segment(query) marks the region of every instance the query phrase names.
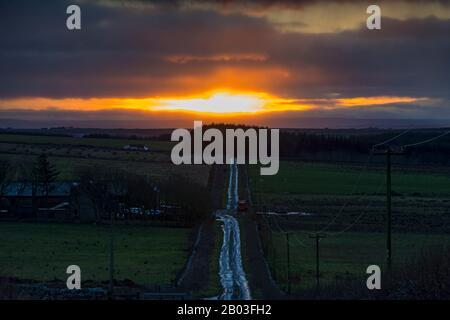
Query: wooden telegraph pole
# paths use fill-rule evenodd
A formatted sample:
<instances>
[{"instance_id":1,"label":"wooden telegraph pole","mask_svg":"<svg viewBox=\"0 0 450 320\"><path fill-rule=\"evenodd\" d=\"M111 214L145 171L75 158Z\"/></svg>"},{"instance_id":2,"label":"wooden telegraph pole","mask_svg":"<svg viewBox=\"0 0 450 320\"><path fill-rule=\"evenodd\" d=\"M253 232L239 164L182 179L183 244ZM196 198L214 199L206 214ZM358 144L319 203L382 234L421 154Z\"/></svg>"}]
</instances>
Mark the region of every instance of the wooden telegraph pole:
<instances>
[{"instance_id":1,"label":"wooden telegraph pole","mask_svg":"<svg viewBox=\"0 0 450 320\"><path fill-rule=\"evenodd\" d=\"M287 276L288 292L289 296L291 293L291 285L290 268L290 249L289 236L289 232L286 232L286 236L287 254Z\"/></svg>"},{"instance_id":2,"label":"wooden telegraph pole","mask_svg":"<svg viewBox=\"0 0 450 320\"><path fill-rule=\"evenodd\" d=\"M109 283L108 294L110 299L114 299L114 214L115 213L111 212L110 228L110 232L109 261Z\"/></svg>"},{"instance_id":3,"label":"wooden telegraph pole","mask_svg":"<svg viewBox=\"0 0 450 320\"><path fill-rule=\"evenodd\" d=\"M398 151L393 151L390 147L386 147L388 148L384 150L374 150L371 152L375 155L386 155L386 198L387 220L387 243L386 241L387 249L386 254L387 264L390 268L392 261L392 239L391 232L392 226L391 195L392 197L391 190L392 192L391 183L391 155L401 155L405 154L404 150L402 149Z\"/></svg>"},{"instance_id":4,"label":"wooden telegraph pole","mask_svg":"<svg viewBox=\"0 0 450 320\"><path fill-rule=\"evenodd\" d=\"M317 291L319 289L320 281L320 263L319 246L320 240L321 238L325 238L327 236L324 234L316 233L308 237L313 238L317 241L315 241L316 247L316 287Z\"/></svg>"}]
</instances>

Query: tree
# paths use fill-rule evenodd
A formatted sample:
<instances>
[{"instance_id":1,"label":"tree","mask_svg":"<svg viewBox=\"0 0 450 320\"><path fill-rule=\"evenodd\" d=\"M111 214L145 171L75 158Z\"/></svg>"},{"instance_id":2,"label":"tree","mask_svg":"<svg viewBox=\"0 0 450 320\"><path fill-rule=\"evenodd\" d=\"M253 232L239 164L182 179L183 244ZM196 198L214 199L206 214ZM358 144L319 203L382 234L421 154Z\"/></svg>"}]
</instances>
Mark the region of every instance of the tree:
<instances>
[{"instance_id":1,"label":"tree","mask_svg":"<svg viewBox=\"0 0 450 320\"><path fill-rule=\"evenodd\" d=\"M79 178L81 191L89 200L95 212L96 220L99 221L103 218L111 217L119 212L119 201L127 192L126 174L120 170L113 170L108 168L96 167L87 167L81 169L78 174Z\"/></svg>"},{"instance_id":2,"label":"tree","mask_svg":"<svg viewBox=\"0 0 450 320\"><path fill-rule=\"evenodd\" d=\"M157 209L159 206L157 194L158 190L156 185L146 176L135 174L128 174L126 178L127 188L127 192L124 199L124 203L126 206L129 212L131 208L136 207L141 208L145 210L152 209Z\"/></svg>"},{"instance_id":3,"label":"tree","mask_svg":"<svg viewBox=\"0 0 450 320\"><path fill-rule=\"evenodd\" d=\"M52 185L56 180L59 174L55 167L48 159L46 154L41 154L38 158L34 165L33 170L33 180L36 184L38 190L40 189L44 197L47 198L50 191L51 191Z\"/></svg>"},{"instance_id":4,"label":"tree","mask_svg":"<svg viewBox=\"0 0 450 320\"><path fill-rule=\"evenodd\" d=\"M193 222L200 221L211 215L212 209L212 199L210 191L207 187L200 184L186 177L179 175L174 175L162 183L161 190L166 204L175 205L180 207L182 212L181 218L187 222Z\"/></svg>"}]
</instances>

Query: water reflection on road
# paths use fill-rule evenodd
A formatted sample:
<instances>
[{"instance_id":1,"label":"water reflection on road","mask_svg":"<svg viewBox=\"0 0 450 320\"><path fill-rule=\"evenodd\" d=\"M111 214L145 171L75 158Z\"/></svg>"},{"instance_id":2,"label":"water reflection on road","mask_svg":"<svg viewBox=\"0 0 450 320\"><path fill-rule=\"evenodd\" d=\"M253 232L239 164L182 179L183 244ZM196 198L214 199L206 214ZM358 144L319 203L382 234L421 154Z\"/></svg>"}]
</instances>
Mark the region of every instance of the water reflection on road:
<instances>
[{"instance_id":1,"label":"water reflection on road","mask_svg":"<svg viewBox=\"0 0 450 320\"><path fill-rule=\"evenodd\" d=\"M251 300L251 295L247 279L242 264L240 233L239 225L237 219L235 218L238 200L238 168L236 164L230 164L230 170L226 210L218 210L216 214L218 220L222 222L223 236L223 241L221 250L219 263L220 267L219 274L221 283L224 291L219 299L227 300L236 299Z\"/></svg>"}]
</instances>

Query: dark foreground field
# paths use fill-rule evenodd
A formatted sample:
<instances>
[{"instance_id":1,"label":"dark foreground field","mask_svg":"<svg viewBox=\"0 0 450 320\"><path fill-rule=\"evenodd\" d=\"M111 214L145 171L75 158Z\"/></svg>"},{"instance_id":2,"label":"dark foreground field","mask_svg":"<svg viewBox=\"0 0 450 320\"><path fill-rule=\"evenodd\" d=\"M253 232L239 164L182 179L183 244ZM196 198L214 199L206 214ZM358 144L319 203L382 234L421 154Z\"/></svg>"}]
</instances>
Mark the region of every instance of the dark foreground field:
<instances>
[{"instance_id":1,"label":"dark foreground field","mask_svg":"<svg viewBox=\"0 0 450 320\"><path fill-rule=\"evenodd\" d=\"M67 278L66 269L69 265L77 265L81 268L83 284L87 284L90 280L93 285L108 280L110 229L107 225L86 225L39 223L1 222L0 227L0 276L6 276L43 282L58 280L65 282ZM128 280L140 285L171 285L185 263L189 253L189 237L190 229L180 228L161 228L131 225L116 225L114 230L115 236L115 279L119 281Z\"/></svg>"}]
</instances>

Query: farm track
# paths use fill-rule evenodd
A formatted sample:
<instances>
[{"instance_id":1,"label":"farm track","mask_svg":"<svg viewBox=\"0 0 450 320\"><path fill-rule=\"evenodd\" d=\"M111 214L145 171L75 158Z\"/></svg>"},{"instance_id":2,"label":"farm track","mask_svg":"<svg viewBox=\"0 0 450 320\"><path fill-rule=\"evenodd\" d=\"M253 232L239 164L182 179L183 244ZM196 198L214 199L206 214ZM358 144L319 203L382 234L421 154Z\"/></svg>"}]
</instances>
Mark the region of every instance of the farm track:
<instances>
[{"instance_id":1,"label":"farm track","mask_svg":"<svg viewBox=\"0 0 450 320\"><path fill-rule=\"evenodd\" d=\"M219 262L220 268L219 274L221 283L224 291L220 297L223 300L233 300L237 299L248 300L252 299L246 275L244 271L242 260L240 231L239 224L235 216L236 216L238 198L238 188L239 182L238 168L237 164L231 164L230 167L229 181L226 210L218 210L216 214L218 220L222 222L223 238Z\"/></svg>"}]
</instances>

